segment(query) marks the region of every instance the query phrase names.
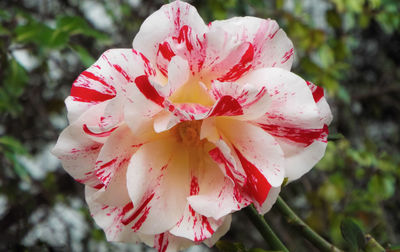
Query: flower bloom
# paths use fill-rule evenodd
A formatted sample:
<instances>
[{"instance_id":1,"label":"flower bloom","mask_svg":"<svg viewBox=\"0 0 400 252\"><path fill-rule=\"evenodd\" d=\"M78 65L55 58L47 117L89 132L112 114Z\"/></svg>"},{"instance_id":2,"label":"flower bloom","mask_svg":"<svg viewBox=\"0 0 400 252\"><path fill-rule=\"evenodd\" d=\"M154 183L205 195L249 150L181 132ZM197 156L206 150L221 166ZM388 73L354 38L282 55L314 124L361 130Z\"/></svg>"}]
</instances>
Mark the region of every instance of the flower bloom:
<instances>
[{"instance_id":1,"label":"flower bloom","mask_svg":"<svg viewBox=\"0 0 400 252\"><path fill-rule=\"evenodd\" d=\"M267 212L275 201L285 177L290 181L298 178L311 169L324 154L327 141L328 127L332 117L322 89L290 72L294 51L292 43L275 21L249 17L238 17L205 25L195 8L186 3L177 1L164 6L145 20L133 42L133 49L114 49L106 51L94 64L77 78L66 101L70 124L61 134L53 151L60 159L66 171L78 181L85 184L87 201L92 215L98 225L104 230L109 241L143 242L161 251L182 249L202 241L211 247L230 227L231 213L253 203L261 214Z\"/></svg>"}]
</instances>

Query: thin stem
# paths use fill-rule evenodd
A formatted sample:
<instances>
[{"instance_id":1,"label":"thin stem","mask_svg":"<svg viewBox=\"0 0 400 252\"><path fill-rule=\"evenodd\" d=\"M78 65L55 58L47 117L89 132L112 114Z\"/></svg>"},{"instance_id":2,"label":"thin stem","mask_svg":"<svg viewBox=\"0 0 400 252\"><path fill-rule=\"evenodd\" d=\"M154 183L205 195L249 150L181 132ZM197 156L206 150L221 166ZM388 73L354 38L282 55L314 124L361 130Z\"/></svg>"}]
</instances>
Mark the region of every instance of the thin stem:
<instances>
[{"instance_id":1,"label":"thin stem","mask_svg":"<svg viewBox=\"0 0 400 252\"><path fill-rule=\"evenodd\" d=\"M321 251L328 252L341 252L343 251L331 244L318 234L299 218L293 210L287 205L283 199L279 196L275 204L275 205L283 216L284 216L287 222L295 227L299 230L301 235L303 236Z\"/></svg>"},{"instance_id":2,"label":"thin stem","mask_svg":"<svg viewBox=\"0 0 400 252\"><path fill-rule=\"evenodd\" d=\"M248 217L258 230L263 237L266 242L270 245L272 249L286 252L290 252L289 251L274 232L265 220L263 216L259 215L257 211L253 205L250 205L244 209L244 211Z\"/></svg>"},{"instance_id":3,"label":"thin stem","mask_svg":"<svg viewBox=\"0 0 400 252\"><path fill-rule=\"evenodd\" d=\"M368 252L382 252L386 251L384 247L377 242L370 234L368 234L365 236L366 240L366 246L365 251Z\"/></svg>"}]
</instances>

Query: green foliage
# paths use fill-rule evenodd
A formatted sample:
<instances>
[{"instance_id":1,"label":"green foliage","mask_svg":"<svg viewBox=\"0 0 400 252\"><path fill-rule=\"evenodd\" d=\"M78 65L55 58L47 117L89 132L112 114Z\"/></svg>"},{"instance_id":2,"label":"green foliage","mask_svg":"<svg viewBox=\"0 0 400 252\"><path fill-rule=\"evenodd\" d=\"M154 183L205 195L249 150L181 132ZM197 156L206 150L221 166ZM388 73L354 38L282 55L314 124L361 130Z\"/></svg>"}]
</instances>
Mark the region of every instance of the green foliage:
<instances>
[{"instance_id":1,"label":"green foliage","mask_svg":"<svg viewBox=\"0 0 400 252\"><path fill-rule=\"evenodd\" d=\"M350 251L357 251L364 250L366 245L366 241L363 233L361 229L353 220L349 218L345 218L341 223L341 232L343 237L350 247Z\"/></svg>"},{"instance_id":2,"label":"green foliage","mask_svg":"<svg viewBox=\"0 0 400 252\"><path fill-rule=\"evenodd\" d=\"M239 242L232 242L224 240L221 240L216 243L216 247L217 247L219 251L224 252L275 252L271 250L265 250L260 248L256 248L246 249L244 245L245 244L243 244Z\"/></svg>"},{"instance_id":3,"label":"green foliage","mask_svg":"<svg viewBox=\"0 0 400 252\"><path fill-rule=\"evenodd\" d=\"M24 146L16 139L12 137L8 136L4 136L0 137L0 154L3 154L4 156L12 165L14 173L19 176L21 180L25 181L29 181L30 179L29 174L26 169L21 163L18 158L18 157L23 155L27 155L27 152Z\"/></svg>"},{"instance_id":4,"label":"green foliage","mask_svg":"<svg viewBox=\"0 0 400 252\"><path fill-rule=\"evenodd\" d=\"M18 99L23 93L28 80L28 75L24 68L17 62L14 58L10 57L11 59L7 63L6 67L4 70L4 74L5 76L3 80L3 84L0 88L0 112L3 113L8 112L14 117L23 110L21 104L19 104Z\"/></svg>"}]
</instances>

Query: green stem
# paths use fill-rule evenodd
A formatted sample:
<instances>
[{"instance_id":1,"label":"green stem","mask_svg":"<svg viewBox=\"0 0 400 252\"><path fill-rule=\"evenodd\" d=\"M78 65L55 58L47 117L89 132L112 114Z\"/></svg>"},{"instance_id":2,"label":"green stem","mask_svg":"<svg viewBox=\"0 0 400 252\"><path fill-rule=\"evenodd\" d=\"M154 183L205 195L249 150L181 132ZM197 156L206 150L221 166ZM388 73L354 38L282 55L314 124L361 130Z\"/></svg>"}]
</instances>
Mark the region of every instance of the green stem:
<instances>
[{"instance_id":1,"label":"green stem","mask_svg":"<svg viewBox=\"0 0 400 252\"><path fill-rule=\"evenodd\" d=\"M339 249L325 240L325 239L318 234L299 218L293 210L287 205L283 199L279 196L275 204L275 205L280 212L285 218L287 222L297 228L300 232L300 234L313 244L316 247L321 251L328 252L343 252Z\"/></svg>"},{"instance_id":2,"label":"green stem","mask_svg":"<svg viewBox=\"0 0 400 252\"><path fill-rule=\"evenodd\" d=\"M272 249L286 252L290 252L289 251L274 232L265 220L263 216L259 215L257 211L253 205L250 205L244 209L244 211L248 217L258 230L263 237L266 242L270 245Z\"/></svg>"},{"instance_id":3,"label":"green stem","mask_svg":"<svg viewBox=\"0 0 400 252\"><path fill-rule=\"evenodd\" d=\"M365 236L366 240L366 246L365 251L368 252L382 252L386 251L384 247L383 247L369 234L368 234Z\"/></svg>"}]
</instances>

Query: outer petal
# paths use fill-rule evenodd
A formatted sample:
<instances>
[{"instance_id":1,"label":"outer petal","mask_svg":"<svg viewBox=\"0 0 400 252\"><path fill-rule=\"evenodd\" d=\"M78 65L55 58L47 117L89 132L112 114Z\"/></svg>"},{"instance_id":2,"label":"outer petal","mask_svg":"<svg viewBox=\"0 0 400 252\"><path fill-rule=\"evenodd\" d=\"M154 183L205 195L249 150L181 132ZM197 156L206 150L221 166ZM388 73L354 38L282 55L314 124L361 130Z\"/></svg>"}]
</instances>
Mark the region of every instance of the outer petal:
<instances>
[{"instance_id":1,"label":"outer petal","mask_svg":"<svg viewBox=\"0 0 400 252\"><path fill-rule=\"evenodd\" d=\"M190 27L191 31L196 34L204 34L208 28L206 26L194 7L182 1L175 1L175 2L162 6L161 9L155 12L146 19L143 23L133 42L133 48L143 53L151 62L155 63L160 43L169 37L179 37L179 34L184 26ZM173 56L166 56L170 60Z\"/></svg>"},{"instance_id":2,"label":"outer petal","mask_svg":"<svg viewBox=\"0 0 400 252\"><path fill-rule=\"evenodd\" d=\"M278 187L282 184L284 176L284 163L283 152L273 137L266 133L260 128L251 124L234 120L224 120L220 120L217 124L219 128L231 143L238 157L247 176L247 182L242 189L255 200L256 206L263 204L267 197L271 186Z\"/></svg>"},{"instance_id":3,"label":"outer petal","mask_svg":"<svg viewBox=\"0 0 400 252\"><path fill-rule=\"evenodd\" d=\"M100 152L95 165L93 172L102 183L107 187L109 183L112 179L115 174L118 173L120 168L127 165L131 157L135 152L143 143L134 136L127 125L123 123L118 129L114 131L112 135L108 138Z\"/></svg>"},{"instance_id":4,"label":"outer petal","mask_svg":"<svg viewBox=\"0 0 400 252\"><path fill-rule=\"evenodd\" d=\"M268 212L272 207L276 201L278 197L281 190L281 187L271 187L267 198L265 202L257 209L260 214L263 215ZM286 170L285 171L286 173Z\"/></svg>"},{"instance_id":5,"label":"outer petal","mask_svg":"<svg viewBox=\"0 0 400 252\"><path fill-rule=\"evenodd\" d=\"M213 235L212 237L202 242L211 248L221 237L227 233L230 227L232 218L231 215L227 215L224 219L224 221L223 223Z\"/></svg>"},{"instance_id":6,"label":"outer petal","mask_svg":"<svg viewBox=\"0 0 400 252\"><path fill-rule=\"evenodd\" d=\"M241 120L252 120L257 119L263 115L268 111L269 107L270 99L266 89L264 86L261 87L250 84L241 85L241 84L234 82L225 82L213 81L211 92L215 99L217 100L224 96L228 95L234 98L239 104L243 112L243 115L235 118Z\"/></svg>"},{"instance_id":7,"label":"outer petal","mask_svg":"<svg viewBox=\"0 0 400 252\"><path fill-rule=\"evenodd\" d=\"M146 234L155 234L162 233L168 230L176 224L181 216L186 205L186 196L189 194L187 160L187 155L184 150L180 150L175 146L173 142L166 139L160 139L143 145L132 157L127 173L127 184L129 195L132 200L134 207L128 221L134 230ZM163 213L163 218L160 218L160 213Z\"/></svg>"},{"instance_id":8,"label":"outer petal","mask_svg":"<svg viewBox=\"0 0 400 252\"><path fill-rule=\"evenodd\" d=\"M66 101L69 121L72 122L78 118L81 114L94 104L100 103L113 98L117 95L123 95L127 85L133 81L138 75L146 74L150 75L155 73L151 66L141 54L131 49L111 49L102 54L98 60L78 77L73 84L70 97L68 97Z\"/></svg>"},{"instance_id":9,"label":"outer petal","mask_svg":"<svg viewBox=\"0 0 400 252\"><path fill-rule=\"evenodd\" d=\"M270 97L271 102L268 111L264 116L256 121L261 124L282 126L287 127L294 127L306 129L318 129L323 128L323 123L320 119L318 108L315 103L312 94L305 81L298 76L286 70L279 68L262 68L264 69L255 70L239 80L239 82L243 84L250 83L256 86L265 87Z\"/></svg>"},{"instance_id":10,"label":"outer petal","mask_svg":"<svg viewBox=\"0 0 400 252\"><path fill-rule=\"evenodd\" d=\"M96 201L97 195L97 190L93 189L89 187L85 187L85 196L92 216L97 224L105 231L106 237L108 241L114 241L134 243L140 242L140 238L138 236L130 227L123 224L123 219L125 218L125 214L127 207L113 207L100 203ZM128 207L131 204L127 204Z\"/></svg>"},{"instance_id":11,"label":"outer petal","mask_svg":"<svg viewBox=\"0 0 400 252\"><path fill-rule=\"evenodd\" d=\"M211 72L218 73L217 77L221 81L235 81L251 70L267 67L278 67L290 70L293 59L293 46L291 42L275 21L262 19L253 17L236 17L227 20L219 21L215 21L210 24L210 30L207 34L207 58L204 64Z\"/></svg>"},{"instance_id":12,"label":"outer petal","mask_svg":"<svg viewBox=\"0 0 400 252\"><path fill-rule=\"evenodd\" d=\"M219 220L216 220L212 218L208 218L203 215L196 213L188 204L181 218L176 225L170 231L170 233L176 236L183 237L192 240L196 242L203 241L212 237L215 232L223 223L224 217Z\"/></svg>"},{"instance_id":13,"label":"outer petal","mask_svg":"<svg viewBox=\"0 0 400 252\"><path fill-rule=\"evenodd\" d=\"M332 119L332 114L324 96L324 92L322 88L315 85L310 82L306 82L312 92L314 100L319 110L320 121L325 124L323 128L319 130L310 130L301 132L304 135L300 138L304 141L292 141L286 137L281 138L277 137L276 138L285 154L286 172L289 182L299 178L313 167L323 156L327 145L328 129L327 125L329 125ZM295 134L291 137L294 140L298 139Z\"/></svg>"},{"instance_id":14,"label":"outer petal","mask_svg":"<svg viewBox=\"0 0 400 252\"><path fill-rule=\"evenodd\" d=\"M83 126L87 121L96 120L99 111L103 111L104 104L99 104L92 107L65 129L62 132L52 152L56 156L60 159L65 170L75 179L80 182L93 187L102 187L103 185L93 173L92 174L98 154L103 144L92 139L84 130Z\"/></svg>"}]
</instances>

